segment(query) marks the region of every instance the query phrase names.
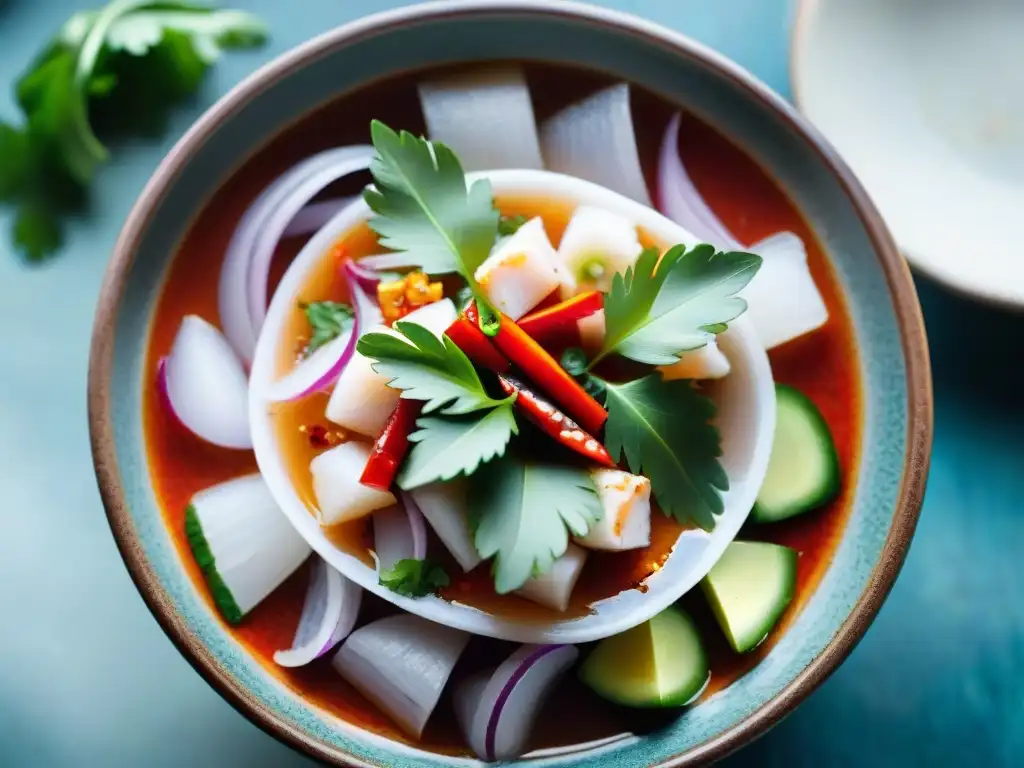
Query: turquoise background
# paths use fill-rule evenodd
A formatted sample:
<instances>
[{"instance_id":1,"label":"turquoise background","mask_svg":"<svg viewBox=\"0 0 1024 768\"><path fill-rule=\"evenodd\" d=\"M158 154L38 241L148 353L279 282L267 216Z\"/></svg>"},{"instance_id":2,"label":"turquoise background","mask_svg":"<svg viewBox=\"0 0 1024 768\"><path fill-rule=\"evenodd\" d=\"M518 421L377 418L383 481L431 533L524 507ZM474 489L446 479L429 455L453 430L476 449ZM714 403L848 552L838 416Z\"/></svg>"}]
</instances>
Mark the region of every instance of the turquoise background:
<instances>
[{"instance_id":1,"label":"turquoise background","mask_svg":"<svg viewBox=\"0 0 1024 768\"><path fill-rule=\"evenodd\" d=\"M405 4L386 0L238 2L270 20L274 41L262 51L225 58L194 103L179 111L164 139L135 142L122 148L96 184L93 215L73 226L67 251L43 268L27 268L9 253L6 234L0 235L0 466L4 482L0 519L0 766L267 766L310 764L250 725L208 688L171 646L146 610L121 564L102 513L89 456L84 394L89 328L102 272L122 219L158 160L201 110L254 67L319 31L365 13ZM843 667L794 716L732 761L760 765L1018 765L1024 763L1024 603L1015 595L1024 581L1024 526L1012 504L1020 497L1024 450L1011 442L1024 421L1015 359L1024 320L971 305L928 284L919 284L932 342L936 395L936 442L930 488L919 532L902 576L869 635ZM792 9L786 0L621 0L604 3L672 26L723 51L788 96L787 51ZM45 39L79 3L0 0L0 83L9 84ZM15 115L9 90L0 90L0 117Z\"/></svg>"}]
</instances>

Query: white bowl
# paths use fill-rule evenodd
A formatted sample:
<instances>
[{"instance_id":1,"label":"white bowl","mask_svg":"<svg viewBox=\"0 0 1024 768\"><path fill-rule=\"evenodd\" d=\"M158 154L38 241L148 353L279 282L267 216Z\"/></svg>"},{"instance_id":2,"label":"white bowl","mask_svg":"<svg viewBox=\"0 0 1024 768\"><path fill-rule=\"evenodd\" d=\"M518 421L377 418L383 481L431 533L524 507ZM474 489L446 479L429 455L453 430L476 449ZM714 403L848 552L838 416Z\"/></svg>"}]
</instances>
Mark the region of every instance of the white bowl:
<instances>
[{"instance_id":1,"label":"white bowl","mask_svg":"<svg viewBox=\"0 0 1024 768\"><path fill-rule=\"evenodd\" d=\"M1024 211L1024 3L1007 0L940 2L929 0L803 0L793 41L792 80L797 105L840 151L872 195L909 261L923 272L957 290L993 302L1024 308L1024 262L1021 258L1017 226Z\"/></svg>"},{"instance_id":2,"label":"white bowl","mask_svg":"<svg viewBox=\"0 0 1024 768\"><path fill-rule=\"evenodd\" d=\"M250 379L250 415L255 453L261 471L278 503L313 549L340 572L373 593L416 615L470 632L518 642L545 643L574 643L591 641L625 631L665 609L700 581L735 537L751 509L766 472L775 426L774 386L768 359L752 328L741 316L718 340L733 369L715 393L720 406L719 426L723 436L723 465L730 479L730 490L724 494L724 510L713 532L689 531L682 533L664 567L646 580L647 591L632 589L594 604L590 615L542 622L518 622L433 596L417 599L403 597L378 584L374 569L339 548L327 537L292 485L275 438L264 392L274 379L282 324L293 307L307 275L342 234L371 214L362 200L342 211L312 238L292 263L275 292L258 342ZM602 207L629 218L662 242L692 245L699 242L694 236L653 210L592 183L546 171L506 170L469 174L469 178L489 177L496 195L534 196Z\"/></svg>"}]
</instances>

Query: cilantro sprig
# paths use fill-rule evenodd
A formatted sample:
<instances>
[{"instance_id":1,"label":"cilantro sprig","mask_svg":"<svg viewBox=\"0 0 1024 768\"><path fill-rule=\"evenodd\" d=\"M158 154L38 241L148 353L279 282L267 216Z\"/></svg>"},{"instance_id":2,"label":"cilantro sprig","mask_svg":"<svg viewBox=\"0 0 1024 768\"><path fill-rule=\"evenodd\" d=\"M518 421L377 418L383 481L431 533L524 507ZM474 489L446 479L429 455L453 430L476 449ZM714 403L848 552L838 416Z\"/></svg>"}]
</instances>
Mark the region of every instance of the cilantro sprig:
<instances>
[{"instance_id":1,"label":"cilantro sprig","mask_svg":"<svg viewBox=\"0 0 1024 768\"><path fill-rule=\"evenodd\" d=\"M590 362L590 369L612 353L649 365L669 365L677 362L683 353L704 346L747 308L745 300L736 295L753 277L761 265L761 257L743 252L717 252L712 245L702 244L688 250L680 244L660 255L657 249L646 249L625 273L616 275L604 303L606 331L602 347Z\"/></svg>"},{"instance_id":2,"label":"cilantro sprig","mask_svg":"<svg viewBox=\"0 0 1024 768\"><path fill-rule=\"evenodd\" d=\"M577 467L532 462L510 455L488 464L471 476L469 499L470 519L476 549L482 558L494 558L492 567L496 592L505 594L521 587L531 578L548 572L556 559L565 554L570 535L584 536L593 523L600 519L603 509L587 470Z\"/></svg>"},{"instance_id":3,"label":"cilantro sprig","mask_svg":"<svg viewBox=\"0 0 1024 768\"><path fill-rule=\"evenodd\" d=\"M396 479L399 487L408 490L433 482L449 480L461 474L471 475L482 464L502 455L518 429L513 410L514 396L499 398L492 397L468 357L447 335L438 336L414 322L397 322L393 333L369 333L358 340L357 347L359 353L369 358L375 371L389 379L388 386L402 390L402 397L422 401L424 416L417 420L417 430L408 437L412 447Z\"/></svg>"},{"instance_id":4,"label":"cilantro sprig","mask_svg":"<svg viewBox=\"0 0 1024 768\"><path fill-rule=\"evenodd\" d=\"M406 131L397 132L375 119L371 124L371 137L376 154L369 169L376 185L364 191L364 198L375 215L370 221L371 228L378 234L380 244L395 252L378 260L379 267L415 267L429 274L459 273L473 292L480 311L482 329L491 336L498 330L499 316L475 279L475 271L488 257L498 235L499 213L495 207L490 182L481 178L468 187L460 160L446 145L417 137Z\"/></svg>"},{"instance_id":5,"label":"cilantro sprig","mask_svg":"<svg viewBox=\"0 0 1024 768\"><path fill-rule=\"evenodd\" d=\"M499 220L497 230L499 235L505 237L515 234L522 226L526 224L528 220L525 215L517 215L515 216L501 216Z\"/></svg>"},{"instance_id":6,"label":"cilantro sprig","mask_svg":"<svg viewBox=\"0 0 1024 768\"><path fill-rule=\"evenodd\" d=\"M428 559L416 559L408 558L399 560L389 569L382 570L379 576L379 583L394 592L404 596L416 598L434 594L440 589L449 585L450 579L443 567Z\"/></svg>"},{"instance_id":7,"label":"cilantro sprig","mask_svg":"<svg viewBox=\"0 0 1024 768\"><path fill-rule=\"evenodd\" d=\"M425 417L417 421L418 430L410 435L409 439L413 446L398 475L397 483L403 490L410 490L433 482L450 480L460 475L474 475L482 466L504 454L512 436L518 434L518 426L514 416L512 402L507 401L490 410L462 418L447 418Z\"/></svg>"},{"instance_id":8,"label":"cilantro sprig","mask_svg":"<svg viewBox=\"0 0 1024 768\"><path fill-rule=\"evenodd\" d=\"M428 414L436 410L445 415L459 415L485 409L492 409L512 400L508 398L495 399L488 394L475 368L464 352L446 334L439 338L432 332L420 325L410 322L395 323L397 334L369 333L359 339L356 350L375 362L370 363L376 372L389 378L389 386L403 390L402 397L424 401L423 412Z\"/></svg>"},{"instance_id":9,"label":"cilantro sprig","mask_svg":"<svg viewBox=\"0 0 1024 768\"><path fill-rule=\"evenodd\" d=\"M652 366L671 365L687 352L702 347L746 309L746 302L736 294L752 280L762 261L756 254L718 251L706 243L689 250L679 244L660 255L657 249L646 249L625 273L616 275L604 302L606 332L602 347L590 361L580 348L564 351L561 366L582 382L589 394L602 400L608 412L604 445L617 461L624 457L631 472L647 475L661 510L681 522L691 519L703 528L711 530L723 508L721 493L728 489L728 479L720 463L720 435L713 423L715 404L685 380L666 381L656 372L625 383L609 381L591 372L598 363L613 354Z\"/></svg>"},{"instance_id":10,"label":"cilantro sprig","mask_svg":"<svg viewBox=\"0 0 1024 768\"><path fill-rule=\"evenodd\" d=\"M306 302L299 303L299 308L304 311L311 330L311 334L305 350L306 355L310 355L318 349L352 328L354 324L354 310L350 305L332 301Z\"/></svg>"},{"instance_id":11,"label":"cilantro sprig","mask_svg":"<svg viewBox=\"0 0 1024 768\"><path fill-rule=\"evenodd\" d=\"M605 443L610 454L617 460L624 455L631 472L645 475L650 479L652 490L662 511L682 523L690 519L706 530L714 529L716 515L723 511L721 492L729 489L728 479L719 461L721 455L720 434L712 422L716 409L713 401L697 392L690 380L665 381L656 373L625 383L603 382L608 415Z\"/></svg>"},{"instance_id":12,"label":"cilantro sprig","mask_svg":"<svg viewBox=\"0 0 1024 768\"><path fill-rule=\"evenodd\" d=\"M24 116L20 126L0 122L0 201L16 207L12 236L15 248L30 260L39 260L58 250L63 241L64 217L84 207L89 187L99 167L109 159L109 151L99 136L112 136L156 128L169 106L197 89L203 75L224 50L251 47L264 42L266 27L249 13L213 9L190 2L115 0L102 9L73 15L16 82L16 100Z\"/></svg>"}]
</instances>

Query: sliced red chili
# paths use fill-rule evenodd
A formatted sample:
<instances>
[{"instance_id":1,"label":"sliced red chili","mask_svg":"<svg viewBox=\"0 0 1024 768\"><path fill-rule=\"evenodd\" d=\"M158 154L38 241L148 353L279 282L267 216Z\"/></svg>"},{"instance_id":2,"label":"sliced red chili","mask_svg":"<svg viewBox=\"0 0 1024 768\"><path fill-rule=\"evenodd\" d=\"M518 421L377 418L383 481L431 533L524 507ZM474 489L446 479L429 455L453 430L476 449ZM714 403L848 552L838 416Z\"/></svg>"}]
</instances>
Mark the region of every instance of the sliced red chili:
<instances>
[{"instance_id":1,"label":"sliced red chili","mask_svg":"<svg viewBox=\"0 0 1024 768\"><path fill-rule=\"evenodd\" d=\"M542 344L565 337L566 334L576 332L578 320L589 316L603 308L603 294L598 291L590 291L537 311L517 321L520 328L535 340Z\"/></svg>"},{"instance_id":2,"label":"sliced red chili","mask_svg":"<svg viewBox=\"0 0 1024 768\"><path fill-rule=\"evenodd\" d=\"M446 334L467 356L471 361L479 365L490 369L499 374L505 372L510 366L509 362L480 329L476 323L471 321L464 316L460 316L447 329Z\"/></svg>"},{"instance_id":3,"label":"sliced red chili","mask_svg":"<svg viewBox=\"0 0 1024 768\"><path fill-rule=\"evenodd\" d=\"M533 391L520 381L511 376L503 375L498 377L502 387L506 394L518 393L515 406L543 431L564 446L606 467L615 468L616 464L606 449L601 443L553 405Z\"/></svg>"},{"instance_id":4,"label":"sliced red chili","mask_svg":"<svg viewBox=\"0 0 1024 768\"><path fill-rule=\"evenodd\" d=\"M385 491L389 490L408 449L410 435L414 428L422 406L422 401L401 399L387 421L375 443L360 479L362 484L375 489Z\"/></svg>"},{"instance_id":5,"label":"sliced red chili","mask_svg":"<svg viewBox=\"0 0 1024 768\"><path fill-rule=\"evenodd\" d=\"M587 432L597 435L607 418L607 411L571 376L566 372L554 358L507 316L502 315L499 329L492 341L534 384L555 401L559 403L565 411L579 422ZM466 313L472 323L478 324L479 317L475 302L467 306Z\"/></svg>"}]
</instances>

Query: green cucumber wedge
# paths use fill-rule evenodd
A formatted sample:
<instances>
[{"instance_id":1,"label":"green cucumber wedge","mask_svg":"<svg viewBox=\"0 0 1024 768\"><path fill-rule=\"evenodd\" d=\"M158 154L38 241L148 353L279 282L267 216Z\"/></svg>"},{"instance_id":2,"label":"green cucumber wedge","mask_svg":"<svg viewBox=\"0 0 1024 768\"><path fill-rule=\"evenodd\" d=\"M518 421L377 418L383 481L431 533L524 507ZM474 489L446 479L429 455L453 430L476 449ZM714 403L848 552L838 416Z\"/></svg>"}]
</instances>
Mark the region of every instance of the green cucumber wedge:
<instances>
[{"instance_id":1,"label":"green cucumber wedge","mask_svg":"<svg viewBox=\"0 0 1024 768\"><path fill-rule=\"evenodd\" d=\"M841 475L837 451L828 426L820 412L807 396L790 386L776 384L777 410L776 429L767 474L751 513L751 521L762 523L783 520L820 507L835 497L839 490Z\"/></svg>"},{"instance_id":2,"label":"green cucumber wedge","mask_svg":"<svg viewBox=\"0 0 1024 768\"><path fill-rule=\"evenodd\" d=\"M192 498L185 514L185 530L191 551L209 587L214 603L227 622L236 624L296 570L311 553L310 547L298 533L278 506L262 477L257 473L229 480L196 493Z\"/></svg>"},{"instance_id":3,"label":"green cucumber wedge","mask_svg":"<svg viewBox=\"0 0 1024 768\"><path fill-rule=\"evenodd\" d=\"M579 668L579 678L598 695L614 703L634 708L666 708L686 705L700 695L710 678L708 660L696 627L688 614L677 608L671 607L646 622L621 634L603 639Z\"/></svg>"},{"instance_id":4,"label":"green cucumber wedge","mask_svg":"<svg viewBox=\"0 0 1024 768\"><path fill-rule=\"evenodd\" d=\"M796 586L798 553L790 548L770 543L733 541L700 584L720 626L734 651L743 653L753 650L768 636L793 598Z\"/></svg>"}]
</instances>

